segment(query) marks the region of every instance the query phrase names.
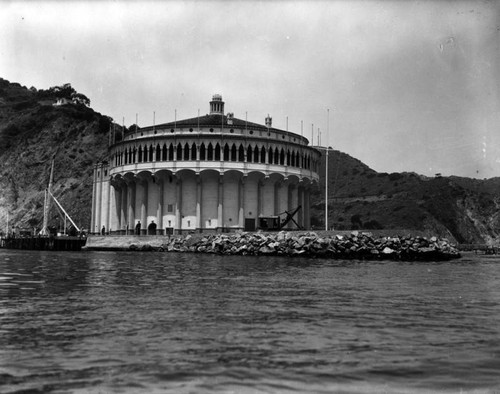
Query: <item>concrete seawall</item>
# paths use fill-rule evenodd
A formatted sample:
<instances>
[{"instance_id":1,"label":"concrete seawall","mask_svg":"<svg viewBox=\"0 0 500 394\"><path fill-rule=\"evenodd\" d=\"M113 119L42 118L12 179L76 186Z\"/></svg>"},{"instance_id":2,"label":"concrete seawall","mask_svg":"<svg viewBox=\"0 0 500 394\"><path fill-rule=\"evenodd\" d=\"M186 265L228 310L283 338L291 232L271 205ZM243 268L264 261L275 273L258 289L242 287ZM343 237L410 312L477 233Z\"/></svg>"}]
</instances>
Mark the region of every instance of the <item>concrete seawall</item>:
<instances>
[{"instance_id":1,"label":"concrete seawall","mask_svg":"<svg viewBox=\"0 0 500 394\"><path fill-rule=\"evenodd\" d=\"M87 250L114 250L118 251L129 250L134 249L133 245L134 245L140 248L146 245L149 245L154 248L158 248L170 241L168 236L136 236L132 235L126 236L99 236L91 235L93 236L88 236L86 246L82 249Z\"/></svg>"}]
</instances>

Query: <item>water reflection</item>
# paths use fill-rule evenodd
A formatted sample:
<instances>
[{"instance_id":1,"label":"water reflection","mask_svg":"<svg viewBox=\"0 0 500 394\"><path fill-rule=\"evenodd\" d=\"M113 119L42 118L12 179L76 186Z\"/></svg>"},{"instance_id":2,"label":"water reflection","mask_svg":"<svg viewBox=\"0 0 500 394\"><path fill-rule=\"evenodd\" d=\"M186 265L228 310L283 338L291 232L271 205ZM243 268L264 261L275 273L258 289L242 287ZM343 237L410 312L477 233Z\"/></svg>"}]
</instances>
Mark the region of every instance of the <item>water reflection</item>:
<instances>
[{"instance_id":1,"label":"water reflection","mask_svg":"<svg viewBox=\"0 0 500 394\"><path fill-rule=\"evenodd\" d=\"M497 340L500 333L500 261L473 259L443 263L418 263L339 261L154 253L73 253L2 251L0 258L0 391L33 390L91 391L160 392L260 392L296 391L301 392L363 392L377 391L400 392L404 389L427 391L498 387L497 372L500 365L500 346Z\"/></svg>"}]
</instances>

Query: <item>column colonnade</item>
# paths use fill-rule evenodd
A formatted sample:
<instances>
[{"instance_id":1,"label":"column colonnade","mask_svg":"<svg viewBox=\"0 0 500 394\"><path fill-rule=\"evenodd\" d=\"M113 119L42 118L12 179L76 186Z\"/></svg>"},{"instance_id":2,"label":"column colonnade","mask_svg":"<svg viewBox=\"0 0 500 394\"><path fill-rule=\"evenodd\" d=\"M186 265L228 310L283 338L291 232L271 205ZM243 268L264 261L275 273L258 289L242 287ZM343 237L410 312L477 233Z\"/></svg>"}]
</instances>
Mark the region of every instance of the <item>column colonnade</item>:
<instances>
[{"instance_id":1,"label":"column colonnade","mask_svg":"<svg viewBox=\"0 0 500 394\"><path fill-rule=\"evenodd\" d=\"M310 219L310 211L308 205L310 201L310 183L295 178L287 179L277 174L266 177L257 173L244 174L240 172L230 171L226 174L215 171L197 174L192 171L183 171L179 173L160 171L155 174L144 171L138 174L127 173L113 176L104 175L104 167L96 169L93 197L93 212L91 233L98 234L104 225L106 234L132 235L136 233L136 226L140 220L141 226L140 235L152 234L147 229L154 222L156 226L154 234L159 235L192 232L222 232L242 230L251 231L259 228L259 218L264 217L278 216L282 219L300 204L302 208L294 218L299 225L309 229ZM285 229L296 228L290 222Z\"/></svg>"}]
</instances>

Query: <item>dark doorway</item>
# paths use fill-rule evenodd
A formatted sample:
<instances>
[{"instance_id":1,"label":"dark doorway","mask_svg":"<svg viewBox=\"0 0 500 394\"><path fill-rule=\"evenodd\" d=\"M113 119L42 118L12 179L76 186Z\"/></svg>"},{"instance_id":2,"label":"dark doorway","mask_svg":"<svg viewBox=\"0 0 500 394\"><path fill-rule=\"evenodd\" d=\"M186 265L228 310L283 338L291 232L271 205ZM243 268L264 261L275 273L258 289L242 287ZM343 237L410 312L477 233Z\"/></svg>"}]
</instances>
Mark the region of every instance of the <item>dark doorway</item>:
<instances>
[{"instance_id":1,"label":"dark doorway","mask_svg":"<svg viewBox=\"0 0 500 394\"><path fill-rule=\"evenodd\" d=\"M245 218L245 224L244 231L255 231L255 219L253 218Z\"/></svg>"}]
</instances>

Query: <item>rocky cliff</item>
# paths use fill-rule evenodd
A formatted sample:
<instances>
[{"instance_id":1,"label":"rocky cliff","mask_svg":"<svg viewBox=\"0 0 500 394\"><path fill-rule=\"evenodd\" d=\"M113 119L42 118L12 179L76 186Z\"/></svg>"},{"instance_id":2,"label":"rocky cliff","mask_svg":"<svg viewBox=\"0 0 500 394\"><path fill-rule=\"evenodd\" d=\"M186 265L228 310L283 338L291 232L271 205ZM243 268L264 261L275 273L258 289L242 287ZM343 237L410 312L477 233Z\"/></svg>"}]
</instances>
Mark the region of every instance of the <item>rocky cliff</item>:
<instances>
[{"instance_id":1,"label":"rocky cliff","mask_svg":"<svg viewBox=\"0 0 500 394\"><path fill-rule=\"evenodd\" d=\"M5 230L7 218L18 228L41 228L43 217L44 190L48 185L51 162L55 162L53 193L80 227L89 228L90 220L93 165L106 157L111 119L94 111L89 107L90 101L83 95L74 91L69 84L44 90L23 87L19 84L0 79L0 232ZM461 243L498 243L500 230L500 178L482 180L454 177L439 177L429 178L412 173L378 173L358 160L337 150L329 153L329 226L339 230L363 229L370 230L413 230L448 238ZM324 228L325 186L325 162L321 164L320 183L313 196L312 203L313 224L320 229ZM50 224L54 227L62 227L63 221L56 209L52 209ZM66 105L52 105L58 101Z\"/></svg>"},{"instance_id":2,"label":"rocky cliff","mask_svg":"<svg viewBox=\"0 0 500 394\"><path fill-rule=\"evenodd\" d=\"M57 91L31 89L0 79L0 160L1 164L0 177L0 230L5 231L7 216L17 229L24 229L40 228L43 220L44 191L48 184L52 159L54 162L54 174L53 193L76 223L84 228L89 226L91 201L93 166L95 162L105 157L108 146L108 134L110 119L95 112L82 102L67 100L65 105L54 105L60 97ZM52 209L51 226L58 227L62 225L62 217L58 214L57 209Z\"/></svg>"}]
</instances>

